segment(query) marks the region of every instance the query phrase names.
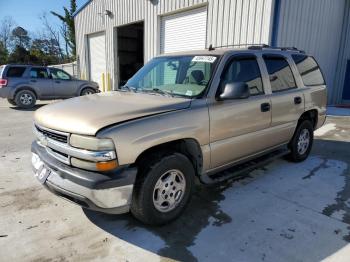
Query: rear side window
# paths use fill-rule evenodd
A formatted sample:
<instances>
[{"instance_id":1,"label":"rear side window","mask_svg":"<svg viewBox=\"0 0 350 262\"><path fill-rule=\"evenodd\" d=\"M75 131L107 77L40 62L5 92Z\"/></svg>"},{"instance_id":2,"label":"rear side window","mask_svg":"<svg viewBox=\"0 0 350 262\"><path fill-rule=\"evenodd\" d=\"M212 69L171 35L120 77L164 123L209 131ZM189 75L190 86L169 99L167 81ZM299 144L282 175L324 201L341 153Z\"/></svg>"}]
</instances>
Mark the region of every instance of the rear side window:
<instances>
[{"instance_id":1,"label":"rear side window","mask_svg":"<svg viewBox=\"0 0 350 262\"><path fill-rule=\"evenodd\" d=\"M27 67L9 67L6 74L6 77L22 77L23 74L26 68Z\"/></svg>"},{"instance_id":2,"label":"rear side window","mask_svg":"<svg viewBox=\"0 0 350 262\"><path fill-rule=\"evenodd\" d=\"M291 89L296 88L296 85L294 77L290 67L287 61L284 57L278 56L264 56L264 60L268 71L271 85L272 92L279 92Z\"/></svg>"},{"instance_id":3,"label":"rear side window","mask_svg":"<svg viewBox=\"0 0 350 262\"><path fill-rule=\"evenodd\" d=\"M245 57L243 58L235 58L231 63L225 72L222 79L227 82L245 82L248 86L250 90L250 95L254 96L255 95L259 95L264 94L264 92L261 75L260 71L259 66L255 57Z\"/></svg>"},{"instance_id":4,"label":"rear side window","mask_svg":"<svg viewBox=\"0 0 350 262\"><path fill-rule=\"evenodd\" d=\"M30 77L33 78L39 78L44 79L49 78L48 73L46 69L47 68L32 68L30 71Z\"/></svg>"},{"instance_id":5,"label":"rear side window","mask_svg":"<svg viewBox=\"0 0 350 262\"><path fill-rule=\"evenodd\" d=\"M313 57L297 54L299 55L292 55L292 57L297 66L297 68L301 76L303 82L305 86L309 86L324 85L325 83L322 73L317 63L314 59Z\"/></svg>"}]
</instances>

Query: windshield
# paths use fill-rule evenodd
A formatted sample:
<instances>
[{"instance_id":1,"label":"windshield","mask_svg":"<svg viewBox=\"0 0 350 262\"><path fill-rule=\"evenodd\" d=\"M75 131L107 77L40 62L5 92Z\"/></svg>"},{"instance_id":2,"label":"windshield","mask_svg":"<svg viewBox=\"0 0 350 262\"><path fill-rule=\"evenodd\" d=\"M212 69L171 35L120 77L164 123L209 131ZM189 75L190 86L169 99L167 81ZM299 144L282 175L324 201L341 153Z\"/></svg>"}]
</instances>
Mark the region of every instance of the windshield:
<instances>
[{"instance_id":1,"label":"windshield","mask_svg":"<svg viewBox=\"0 0 350 262\"><path fill-rule=\"evenodd\" d=\"M171 57L162 57L154 58L141 69L126 83L126 87L135 91L154 92L165 94L182 96L187 97L195 97L202 93L206 88L211 77L215 63L217 62L217 56L173 56Z\"/></svg>"}]
</instances>

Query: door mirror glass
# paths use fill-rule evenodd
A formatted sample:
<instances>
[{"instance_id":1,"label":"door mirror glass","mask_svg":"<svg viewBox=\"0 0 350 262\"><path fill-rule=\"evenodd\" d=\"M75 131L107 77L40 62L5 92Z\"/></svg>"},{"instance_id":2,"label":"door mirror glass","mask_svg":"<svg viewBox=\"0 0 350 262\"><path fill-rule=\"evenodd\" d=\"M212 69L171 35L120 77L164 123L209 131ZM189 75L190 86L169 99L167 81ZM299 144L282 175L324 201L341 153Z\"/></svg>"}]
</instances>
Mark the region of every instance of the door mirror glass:
<instances>
[{"instance_id":1,"label":"door mirror glass","mask_svg":"<svg viewBox=\"0 0 350 262\"><path fill-rule=\"evenodd\" d=\"M249 97L250 95L250 93L248 85L244 82L230 82L226 83L220 94L218 98L218 100L223 101L223 100L240 99L244 99Z\"/></svg>"}]
</instances>

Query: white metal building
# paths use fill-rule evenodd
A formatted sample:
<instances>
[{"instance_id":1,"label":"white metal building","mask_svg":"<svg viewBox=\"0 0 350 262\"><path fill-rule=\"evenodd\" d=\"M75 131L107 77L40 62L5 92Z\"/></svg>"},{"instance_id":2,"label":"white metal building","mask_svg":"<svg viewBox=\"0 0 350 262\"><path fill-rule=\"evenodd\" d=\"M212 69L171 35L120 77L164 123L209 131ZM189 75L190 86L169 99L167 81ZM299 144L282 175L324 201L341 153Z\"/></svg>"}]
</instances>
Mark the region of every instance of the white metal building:
<instances>
[{"instance_id":1,"label":"white metal building","mask_svg":"<svg viewBox=\"0 0 350 262\"><path fill-rule=\"evenodd\" d=\"M191 49L200 49L207 48L211 44L215 47L221 47L240 44L268 44L274 46L294 46L315 56L323 69L329 89L329 103L350 103L350 0L90 0L75 13L75 21L78 62L80 66L81 77L91 79L114 89L124 82L146 62L158 54Z\"/></svg>"}]
</instances>

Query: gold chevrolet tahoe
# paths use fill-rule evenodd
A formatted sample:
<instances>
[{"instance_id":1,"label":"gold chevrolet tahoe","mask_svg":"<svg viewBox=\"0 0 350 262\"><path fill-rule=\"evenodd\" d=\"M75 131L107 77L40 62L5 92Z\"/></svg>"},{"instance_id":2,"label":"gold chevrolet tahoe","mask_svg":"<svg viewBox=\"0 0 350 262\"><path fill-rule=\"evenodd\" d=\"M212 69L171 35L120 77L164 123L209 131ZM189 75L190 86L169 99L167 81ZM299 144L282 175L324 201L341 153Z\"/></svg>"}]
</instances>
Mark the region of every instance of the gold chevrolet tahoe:
<instances>
[{"instance_id":1,"label":"gold chevrolet tahoe","mask_svg":"<svg viewBox=\"0 0 350 262\"><path fill-rule=\"evenodd\" d=\"M305 160L309 154L313 143L313 131L323 125L326 117L326 86L320 69L314 58L294 48L273 48L266 46L252 46L242 49L213 49L162 55L151 60L128 81L120 90L76 98L44 106L35 113L34 131L37 138L32 145L32 165L36 177L48 190L83 207L108 213L118 214L130 211L137 218L145 223L157 225L166 223L178 217L188 203L193 190L195 179L207 184L223 180L248 170L261 160L287 153L290 160L297 162ZM232 172L219 172L230 167Z\"/></svg>"}]
</instances>

